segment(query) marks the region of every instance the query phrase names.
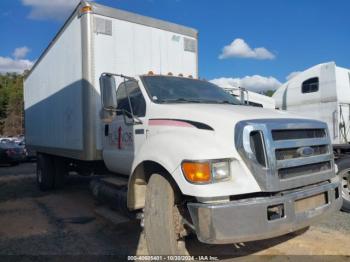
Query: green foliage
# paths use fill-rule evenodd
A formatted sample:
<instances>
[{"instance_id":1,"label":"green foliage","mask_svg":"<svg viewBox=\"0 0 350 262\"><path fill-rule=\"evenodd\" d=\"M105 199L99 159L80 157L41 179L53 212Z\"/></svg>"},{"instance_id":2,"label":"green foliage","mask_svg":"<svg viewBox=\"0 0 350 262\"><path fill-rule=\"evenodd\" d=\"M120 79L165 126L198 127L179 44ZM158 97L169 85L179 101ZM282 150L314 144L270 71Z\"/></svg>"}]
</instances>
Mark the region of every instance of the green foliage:
<instances>
[{"instance_id":1,"label":"green foliage","mask_svg":"<svg viewBox=\"0 0 350 262\"><path fill-rule=\"evenodd\" d=\"M265 90L264 95L271 97L272 97L272 96L275 92L275 90L267 90L269 91L266 91Z\"/></svg>"},{"instance_id":2,"label":"green foliage","mask_svg":"<svg viewBox=\"0 0 350 262\"><path fill-rule=\"evenodd\" d=\"M8 73L4 75L0 75L0 135L13 136L23 134L23 76L15 73Z\"/></svg>"}]
</instances>

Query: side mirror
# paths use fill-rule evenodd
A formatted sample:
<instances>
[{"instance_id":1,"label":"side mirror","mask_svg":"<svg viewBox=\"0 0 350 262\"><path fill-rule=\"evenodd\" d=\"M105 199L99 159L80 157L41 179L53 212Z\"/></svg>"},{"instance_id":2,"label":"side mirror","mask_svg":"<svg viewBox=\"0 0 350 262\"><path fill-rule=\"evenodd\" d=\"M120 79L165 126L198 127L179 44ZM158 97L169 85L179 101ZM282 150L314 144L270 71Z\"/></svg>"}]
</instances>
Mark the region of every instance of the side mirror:
<instances>
[{"instance_id":1,"label":"side mirror","mask_svg":"<svg viewBox=\"0 0 350 262\"><path fill-rule=\"evenodd\" d=\"M116 85L115 80L113 76L108 74L102 74L99 80L100 81L100 85L101 101L104 109L116 109L117 107L116 89Z\"/></svg>"}]
</instances>

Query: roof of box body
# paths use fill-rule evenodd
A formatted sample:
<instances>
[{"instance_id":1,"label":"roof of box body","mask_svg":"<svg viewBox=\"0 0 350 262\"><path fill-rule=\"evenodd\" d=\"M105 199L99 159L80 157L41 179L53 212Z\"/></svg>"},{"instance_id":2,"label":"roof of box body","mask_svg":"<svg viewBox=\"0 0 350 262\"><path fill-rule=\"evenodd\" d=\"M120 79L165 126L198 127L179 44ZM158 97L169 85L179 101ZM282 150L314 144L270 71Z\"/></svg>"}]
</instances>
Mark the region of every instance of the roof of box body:
<instances>
[{"instance_id":1,"label":"roof of box body","mask_svg":"<svg viewBox=\"0 0 350 262\"><path fill-rule=\"evenodd\" d=\"M92 5L93 9L92 13L113 18L130 22L143 25L160 29L167 31L169 31L180 34L195 38L197 38L198 31L192 28L161 20L125 11L118 9L105 6L93 2L87 1L83 1L91 5Z\"/></svg>"},{"instance_id":2,"label":"roof of box body","mask_svg":"<svg viewBox=\"0 0 350 262\"><path fill-rule=\"evenodd\" d=\"M60 36L65 30L76 15L79 15L80 9L79 7L88 6L92 6L92 11L91 13L104 16L126 21L147 26L156 28L184 35L195 38L198 36L198 31L195 29L153 18L144 16L114 8L109 7L89 1L81 1L76 7L72 13L46 48L32 67L26 77L27 78L35 68L37 64L39 64L45 55L55 43Z\"/></svg>"}]
</instances>

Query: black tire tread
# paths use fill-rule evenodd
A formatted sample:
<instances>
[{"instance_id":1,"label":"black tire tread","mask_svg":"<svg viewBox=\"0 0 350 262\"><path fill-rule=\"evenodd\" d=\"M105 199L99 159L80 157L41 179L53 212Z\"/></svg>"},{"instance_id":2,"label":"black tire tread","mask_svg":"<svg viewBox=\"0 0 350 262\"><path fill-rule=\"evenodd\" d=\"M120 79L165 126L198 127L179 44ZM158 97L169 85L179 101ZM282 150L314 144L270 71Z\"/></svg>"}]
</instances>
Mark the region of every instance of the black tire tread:
<instances>
[{"instance_id":1,"label":"black tire tread","mask_svg":"<svg viewBox=\"0 0 350 262\"><path fill-rule=\"evenodd\" d=\"M178 249L178 245L175 231L173 209L175 201L175 196L174 189L166 178L160 174L153 174L150 178L147 186L146 195L146 200L144 212L144 224L145 236L148 250L150 255L178 255L184 252Z\"/></svg>"},{"instance_id":2,"label":"black tire tread","mask_svg":"<svg viewBox=\"0 0 350 262\"><path fill-rule=\"evenodd\" d=\"M44 154L38 154L37 159L37 183L39 187L40 190L45 191L50 190L54 188L54 165L52 157L48 155ZM42 179L41 183L40 181L39 183L38 174L38 169L41 169Z\"/></svg>"},{"instance_id":3,"label":"black tire tread","mask_svg":"<svg viewBox=\"0 0 350 262\"><path fill-rule=\"evenodd\" d=\"M54 166L55 170L54 175L54 188L59 189L63 188L65 178L68 173L68 167L67 163L64 158L55 156L54 159Z\"/></svg>"}]
</instances>

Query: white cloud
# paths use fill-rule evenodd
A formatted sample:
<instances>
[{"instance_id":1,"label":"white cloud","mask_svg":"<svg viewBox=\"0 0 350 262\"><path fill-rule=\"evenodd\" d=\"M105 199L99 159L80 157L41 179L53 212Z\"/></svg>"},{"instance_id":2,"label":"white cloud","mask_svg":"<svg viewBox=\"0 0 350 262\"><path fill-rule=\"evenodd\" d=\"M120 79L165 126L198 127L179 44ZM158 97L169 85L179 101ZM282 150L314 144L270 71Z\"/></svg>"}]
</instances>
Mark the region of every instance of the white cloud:
<instances>
[{"instance_id":1,"label":"white cloud","mask_svg":"<svg viewBox=\"0 0 350 262\"><path fill-rule=\"evenodd\" d=\"M29 13L28 17L32 19L42 20L49 19L58 20L62 20L66 19L68 15L72 12L74 8L79 2L79 0L22 0L22 5L31 7L30 13Z\"/></svg>"},{"instance_id":2,"label":"white cloud","mask_svg":"<svg viewBox=\"0 0 350 262\"><path fill-rule=\"evenodd\" d=\"M279 87L281 86L281 82L279 82L276 78L269 76L271 77L266 77L258 75L255 75L251 76L246 76L242 78L225 78L227 77L217 78L209 81L221 87L226 88L234 88L243 87L250 91L259 92L270 90L275 90Z\"/></svg>"},{"instance_id":3,"label":"white cloud","mask_svg":"<svg viewBox=\"0 0 350 262\"><path fill-rule=\"evenodd\" d=\"M30 50L29 48L24 46L25 47L16 48L13 53L13 58L0 56L0 73L12 72L21 73L25 70L30 69L33 65L34 63L35 62L27 59L24 59L27 54Z\"/></svg>"},{"instance_id":4,"label":"white cloud","mask_svg":"<svg viewBox=\"0 0 350 262\"><path fill-rule=\"evenodd\" d=\"M294 71L296 72L292 72L285 78L288 80L292 79L292 78L301 73L301 71Z\"/></svg>"},{"instance_id":5,"label":"white cloud","mask_svg":"<svg viewBox=\"0 0 350 262\"><path fill-rule=\"evenodd\" d=\"M30 69L33 64L33 62L29 60L25 59L21 59L17 60L9 57L4 57L0 56L0 72L2 73L11 72L22 73L24 70L29 69Z\"/></svg>"},{"instance_id":6,"label":"white cloud","mask_svg":"<svg viewBox=\"0 0 350 262\"><path fill-rule=\"evenodd\" d=\"M13 53L14 58L17 59L21 59L25 57L26 57L26 56L30 50L28 47L24 46L22 47L16 48Z\"/></svg>"},{"instance_id":7,"label":"white cloud","mask_svg":"<svg viewBox=\"0 0 350 262\"><path fill-rule=\"evenodd\" d=\"M231 44L226 46L222 49L222 53L219 55L219 59L224 59L236 57L243 58L250 58L263 60L266 59L270 59L270 60L275 58L275 55L265 48L263 47L259 47L252 49L244 40L240 38L235 38L237 39L233 40Z\"/></svg>"}]
</instances>

